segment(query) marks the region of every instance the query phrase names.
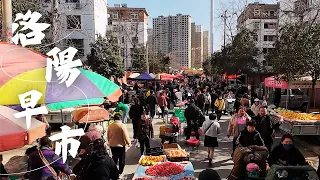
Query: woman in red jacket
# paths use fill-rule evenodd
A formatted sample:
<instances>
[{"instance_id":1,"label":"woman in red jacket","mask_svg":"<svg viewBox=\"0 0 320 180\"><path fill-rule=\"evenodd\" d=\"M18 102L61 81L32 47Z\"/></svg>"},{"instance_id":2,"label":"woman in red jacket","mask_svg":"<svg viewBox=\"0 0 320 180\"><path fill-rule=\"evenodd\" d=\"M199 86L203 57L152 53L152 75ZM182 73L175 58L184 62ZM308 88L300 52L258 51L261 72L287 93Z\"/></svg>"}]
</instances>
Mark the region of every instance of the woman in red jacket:
<instances>
[{"instance_id":1,"label":"woman in red jacket","mask_svg":"<svg viewBox=\"0 0 320 180\"><path fill-rule=\"evenodd\" d=\"M167 105L166 97L165 97L163 92L161 92L157 99L157 101L162 113L161 113L163 120L164 118L164 112L165 108Z\"/></svg>"}]
</instances>

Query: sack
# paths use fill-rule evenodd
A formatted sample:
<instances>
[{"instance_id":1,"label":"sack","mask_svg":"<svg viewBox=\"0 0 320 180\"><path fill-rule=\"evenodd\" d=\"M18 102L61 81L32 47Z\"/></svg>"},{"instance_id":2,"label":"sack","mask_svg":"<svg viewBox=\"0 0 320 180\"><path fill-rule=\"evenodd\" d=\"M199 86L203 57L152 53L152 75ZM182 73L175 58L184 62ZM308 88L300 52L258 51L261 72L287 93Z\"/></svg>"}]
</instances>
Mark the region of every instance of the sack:
<instances>
[{"instance_id":1,"label":"sack","mask_svg":"<svg viewBox=\"0 0 320 180\"><path fill-rule=\"evenodd\" d=\"M157 112L160 113L162 113L161 109L158 105L157 110Z\"/></svg>"}]
</instances>

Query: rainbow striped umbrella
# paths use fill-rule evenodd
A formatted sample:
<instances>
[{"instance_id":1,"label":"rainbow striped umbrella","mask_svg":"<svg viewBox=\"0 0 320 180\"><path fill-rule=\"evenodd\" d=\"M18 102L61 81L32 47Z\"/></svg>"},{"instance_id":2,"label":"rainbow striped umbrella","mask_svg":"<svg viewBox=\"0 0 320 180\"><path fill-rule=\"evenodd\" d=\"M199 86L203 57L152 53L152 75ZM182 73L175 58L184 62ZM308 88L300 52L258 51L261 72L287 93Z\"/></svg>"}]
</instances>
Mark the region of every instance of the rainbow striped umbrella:
<instances>
[{"instance_id":1,"label":"rainbow striped umbrella","mask_svg":"<svg viewBox=\"0 0 320 180\"><path fill-rule=\"evenodd\" d=\"M78 68L81 72L81 73L72 85L67 88L65 83L60 83L55 71L52 72L52 79L50 83L45 80L46 68L39 68L16 75L18 76L13 77L0 87L0 94L3 95L0 99L0 105L19 105L20 103L18 95L32 90L36 90L42 93L43 95L37 104L46 104L51 111L88 104L101 104L103 101L103 97L107 97L111 101L117 101L122 93L119 86L108 79L94 72Z\"/></svg>"}]
</instances>

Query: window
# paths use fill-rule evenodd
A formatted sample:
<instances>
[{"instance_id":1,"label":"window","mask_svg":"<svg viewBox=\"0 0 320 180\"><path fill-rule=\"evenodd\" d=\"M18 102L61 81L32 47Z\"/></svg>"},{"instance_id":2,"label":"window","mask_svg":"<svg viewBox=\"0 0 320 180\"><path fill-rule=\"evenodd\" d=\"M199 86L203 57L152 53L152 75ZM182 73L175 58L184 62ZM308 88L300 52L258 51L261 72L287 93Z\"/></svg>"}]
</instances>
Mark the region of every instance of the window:
<instances>
[{"instance_id":1,"label":"window","mask_svg":"<svg viewBox=\"0 0 320 180\"><path fill-rule=\"evenodd\" d=\"M81 16L77 15L68 15L66 16L67 20L67 29L81 29Z\"/></svg>"},{"instance_id":2,"label":"window","mask_svg":"<svg viewBox=\"0 0 320 180\"><path fill-rule=\"evenodd\" d=\"M276 36L274 35L264 35L264 41L275 41L276 40Z\"/></svg>"},{"instance_id":3,"label":"window","mask_svg":"<svg viewBox=\"0 0 320 180\"><path fill-rule=\"evenodd\" d=\"M125 40L124 36L121 38L121 41L123 44Z\"/></svg>"},{"instance_id":4,"label":"window","mask_svg":"<svg viewBox=\"0 0 320 180\"><path fill-rule=\"evenodd\" d=\"M132 37L132 43L134 44L138 44L138 37Z\"/></svg>"},{"instance_id":5,"label":"window","mask_svg":"<svg viewBox=\"0 0 320 180\"><path fill-rule=\"evenodd\" d=\"M114 32L118 32L119 31L119 27L116 23L115 25L113 25L112 29Z\"/></svg>"},{"instance_id":6,"label":"window","mask_svg":"<svg viewBox=\"0 0 320 180\"><path fill-rule=\"evenodd\" d=\"M121 48L120 52L122 57L125 57L125 49L123 48Z\"/></svg>"},{"instance_id":7,"label":"window","mask_svg":"<svg viewBox=\"0 0 320 180\"><path fill-rule=\"evenodd\" d=\"M112 16L113 19L119 19L119 15L117 11L116 13L113 13Z\"/></svg>"},{"instance_id":8,"label":"window","mask_svg":"<svg viewBox=\"0 0 320 180\"><path fill-rule=\"evenodd\" d=\"M267 54L268 53L268 49L267 48L263 48L263 54Z\"/></svg>"},{"instance_id":9,"label":"window","mask_svg":"<svg viewBox=\"0 0 320 180\"><path fill-rule=\"evenodd\" d=\"M260 22L254 22L254 29L260 29Z\"/></svg>"},{"instance_id":10,"label":"window","mask_svg":"<svg viewBox=\"0 0 320 180\"><path fill-rule=\"evenodd\" d=\"M253 39L254 41L258 41L258 37L260 36L257 35L253 35Z\"/></svg>"},{"instance_id":11,"label":"window","mask_svg":"<svg viewBox=\"0 0 320 180\"><path fill-rule=\"evenodd\" d=\"M71 47L73 47L77 49L78 51L76 55L77 56L79 57L84 56L84 44L83 39L65 39L64 42L66 48Z\"/></svg>"},{"instance_id":12,"label":"window","mask_svg":"<svg viewBox=\"0 0 320 180\"><path fill-rule=\"evenodd\" d=\"M131 24L131 31L137 31L137 25L135 24Z\"/></svg>"},{"instance_id":13,"label":"window","mask_svg":"<svg viewBox=\"0 0 320 180\"><path fill-rule=\"evenodd\" d=\"M64 2L69 3L79 3L81 1L79 0L67 0Z\"/></svg>"},{"instance_id":14,"label":"window","mask_svg":"<svg viewBox=\"0 0 320 180\"><path fill-rule=\"evenodd\" d=\"M275 12L274 11L270 11L270 16L275 16Z\"/></svg>"},{"instance_id":15,"label":"window","mask_svg":"<svg viewBox=\"0 0 320 180\"><path fill-rule=\"evenodd\" d=\"M138 13L131 13L131 18L134 19L139 19L139 17Z\"/></svg>"},{"instance_id":16,"label":"window","mask_svg":"<svg viewBox=\"0 0 320 180\"><path fill-rule=\"evenodd\" d=\"M254 9L253 15L256 16L260 16L260 9Z\"/></svg>"},{"instance_id":17,"label":"window","mask_svg":"<svg viewBox=\"0 0 320 180\"><path fill-rule=\"evenodd\" d=\"M276 23L264 23L264 28L267 29L275 29L276 27Z\"/></svg>"}]
</instances>

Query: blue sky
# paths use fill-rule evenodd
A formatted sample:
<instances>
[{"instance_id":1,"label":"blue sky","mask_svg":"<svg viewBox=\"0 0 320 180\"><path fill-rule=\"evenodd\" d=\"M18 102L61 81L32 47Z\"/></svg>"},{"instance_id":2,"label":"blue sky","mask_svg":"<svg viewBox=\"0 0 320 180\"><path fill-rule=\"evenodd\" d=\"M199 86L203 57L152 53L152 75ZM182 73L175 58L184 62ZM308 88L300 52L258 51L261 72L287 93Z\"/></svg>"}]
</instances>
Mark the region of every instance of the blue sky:
<instances>
[{"instance_id":1,"label":"blue sky","mask_svg":"<svg viewBox=\"0 0 320 180\"><path fill-rule=\"evenodd\" d=\"M115 3L116 4L126 3L130 7L134 7L145 8L149 14L149 27L152 28L152 19L161 15L167 16L170 15L175 15L179 13L191 15L193 23L194 21L196 24L203 25L204 30L209 30L210 24L210 0L107 0L109 7L113 7ZM226 8L230 13L238 11L244 6L246 0L214 0L214 50L218 50L221 46L223 41L223 25L222 21L221 16ZM253 2L260 1L260 3L267 3L276 2L276 0L247 0L248 3Z\"/></svg>"}]
</instances>

